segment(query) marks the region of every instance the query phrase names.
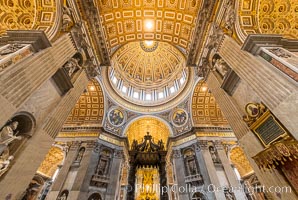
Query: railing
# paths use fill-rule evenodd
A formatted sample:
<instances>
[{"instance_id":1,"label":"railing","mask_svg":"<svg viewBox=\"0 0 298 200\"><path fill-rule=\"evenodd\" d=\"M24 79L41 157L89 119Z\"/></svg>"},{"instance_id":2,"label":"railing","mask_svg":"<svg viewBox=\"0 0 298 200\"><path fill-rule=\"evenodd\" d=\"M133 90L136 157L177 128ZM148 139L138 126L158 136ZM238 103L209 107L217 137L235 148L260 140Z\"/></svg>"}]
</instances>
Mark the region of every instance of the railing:
<instances>
[{"instance_id":1,"label":"railing","mask_svg":"<svg viewBox=\"0 0 298 200\"><path fill-rule=\"evenodd\" d=\"M97 182L108 183L109 181L109 177L98 175L93 175L92 180L92 181Z\"/></svg>"},{"instance_id":2,"label":"railing","mask_svg":"<svg viewBox=\"0 0 298 200\"><path fill-rule=\"evenodd\" d=\"M194 182L198 182L202 184L203 183L203 179L201 174L194 174L196 175L192 175L185 177L185 182L188 183Z\"/></svg>"}]
</instances>

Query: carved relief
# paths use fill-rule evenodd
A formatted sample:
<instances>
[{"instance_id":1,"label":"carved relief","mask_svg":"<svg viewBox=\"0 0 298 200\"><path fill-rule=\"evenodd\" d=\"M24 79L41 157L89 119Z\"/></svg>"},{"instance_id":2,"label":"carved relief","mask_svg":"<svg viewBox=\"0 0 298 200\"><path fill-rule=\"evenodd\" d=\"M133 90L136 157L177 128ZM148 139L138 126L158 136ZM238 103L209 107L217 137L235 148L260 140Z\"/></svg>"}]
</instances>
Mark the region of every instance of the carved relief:
<instances>
[{"instance_id":1,"label":"carved relief","mask_svg":"<svg viewBox=\"0 0 298 200\"><path fill-rule=\"evenodd\" d=\"M249 127L251 125L266 112L267 108L261 103L249 103L245 106L245 110L247 114L246 116L243 116L243 120L248 124Z\"/></svg>"},{"instance_id":2,"label":"carved relief","mask_svg":"<svg viewBox=\"0 0 298 200\"><path fill-rule=\"evenodd\" d=\"M72 58L70 59L69 59L67 63L63 66L66 70L67 71L70 78L73 77L73 74L82 68L81 67L79 64L79 59L77 58Z\"/></svg>"},{"instance_id":3,"label":"carved relief","mask_svg":"<svg viewBox=\"0 0 298 200\"><path fill-rule=\"evenodd\" d=\"M71 26L72 27L74 23L72 17L72 9L66 6L63 6L62 9L62 22L61 29L62 31L66 31L70 30Z\"/></svg>"}]
</instances>

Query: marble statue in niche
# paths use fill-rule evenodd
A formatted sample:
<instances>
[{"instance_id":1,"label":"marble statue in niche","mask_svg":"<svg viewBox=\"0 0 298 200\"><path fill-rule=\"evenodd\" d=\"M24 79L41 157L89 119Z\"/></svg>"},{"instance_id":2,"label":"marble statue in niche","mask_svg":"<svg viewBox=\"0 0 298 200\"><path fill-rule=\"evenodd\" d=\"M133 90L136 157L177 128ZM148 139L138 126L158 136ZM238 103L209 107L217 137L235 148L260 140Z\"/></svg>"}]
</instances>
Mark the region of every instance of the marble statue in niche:
<instances>
[{"instance_id":1,"label":"marble statue in niche","mask_svg":"<svg viewBox=\"0 0 298 200\"><path fill-rule=\"evenodd\" d=\"M15 139L20 140L22 139L22 136L16 136L18 133L18 131L16 131L18 126L18 122L16 121L14 121L8 125L3 127L0 133L0 157L2 153L6 148L7 148L9 144L15 140Z\"/></svg>"},{"instance_id":2,"label":"marble statue in niche","mask_svg":"<svg viewBox=\"0 0 298 200\"><path fill-rule=\"evenodd\" d=\"M74 24L72 18L72 9L66 6L63 6L62 9L62 25L61 29L62 31L66 31L70 29L73 24Z\"/></svg>"},{"instance_id":3,"label":"marble statue in niche","mask_svg":"<svg viewBox=\"0 0 298 200\"><path fill-rule=\"evenodd\" d=\"M221 58L214 58L213 61L214 65L213 67L213 71L217 71L222 77L226 77L225 76L229 70L230 68L225 61Z\"/></svg>"},{"instance_id":4,"label":"marble statue in niche","mask_svg":"<svg viewBox=\"0 0 298 200\"><path fill-rule=\"evenodd\" d=\"M82 159L85 152L85 148L83 147L81 148L80 149L78 153L74 162L79 163L80 163Z\"/></svg>"},{"instance_id":5,"label":"marble statue in niche","mask_svg":"<svg viewBox=\"0 0 298 200\"><path fill-rule=\"evenodd\" d=\"M71 78L73 74L77 71L81 69L81 66L79 64L79 59L77 58L71 58L64 66L64 67L67 71L70 78Z\"/></svg>"},{"instance_id":6,"label":"marble statue in niche","mask_svg":"<svg viewBox=\"0 0 298 200\"><path fill-rule=\"evenodd\" d=\"M220 161L217 154L216 149L212 146L210 146L209 149L210 154L213 162L215 163L219 163Z\"/></svg>"},{"instance_id":7,"label":"marble statue in niche","mask_svg":"<svg viewBox=\"0 0 298 200\"><path fill-rule=\"evenodd\" d=\"M14 141L15 140L21 140L22 138L22 136L18 136L16 135L20 132L17 131L18 123L17 121L14 121L9 124L3 127L0 133L0 177L7 171L11 163L11 161L15 158L10 154L9 150L8 145Z\"/></svg>"},{"instance_id":8,"label":"marble statue in niche","mask_svg":"<svg viewBox=\"0 0 298 200\"><path fill-rule=\"evenodd\" d=\"M69 192L66 190L64 190L59 196L57 199L58 200L67 200L68 194Z\"/></svg>"}]
</instances>

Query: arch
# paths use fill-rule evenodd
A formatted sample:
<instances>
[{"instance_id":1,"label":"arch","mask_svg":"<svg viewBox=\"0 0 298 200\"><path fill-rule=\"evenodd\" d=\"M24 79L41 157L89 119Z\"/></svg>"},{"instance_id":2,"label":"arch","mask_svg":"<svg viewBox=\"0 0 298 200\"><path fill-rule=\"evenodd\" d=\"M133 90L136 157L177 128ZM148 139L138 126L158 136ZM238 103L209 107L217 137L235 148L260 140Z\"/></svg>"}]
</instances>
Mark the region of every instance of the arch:
<instances>
[{"instance_id":1,"label":"arch","mask_svg":"<svg viewBox=\"0 0 298 200\"><path fill-rule=\"evenodd\" d=\"M102 126L104 114L104 97L102 88L99 83L96 79L92 79L88 84L86 91L82 94L74 107L68 117L64 125L64 127L68 127L69 126L73 127L76 126L93 126L97 127Z\"/></svg>"},{"instance_id":2,"label":"arch","mask_svg":"<svg viewBox=\"0 0 298 200\"><path fill-rule=\"evenodd\" d=\"M102 200L101 195L98 193L95 193L91 194L88 198L88 200Z\"/></svg>"},{"instance_id":3,"label":"arch","mask_svg":"<svg viewBox=\"0 0 298 200\"><path fill-rule=\"evenodd\" d=\"M172 129L171 128L169 124L165 120L155 116L149 115L144 115L146 116L141 116L134 119L129 122L126 126L123 132L123 136L127 136L128 138L129 144L132 144L132 142L135 138L140 143L144 136L145 135L146 135L148 131L150 134L156 142L161 139L162 139L165 144L167 144L168 137L172 135L173 135Z\"/></svg>"},{"instance_id":4,"label":"arch","mask_svg":"<svg viewBox=\"0 0 298 200\"><path fill-rule=\"evenodd\" d=\"M203 193L199 192L195 192L192 196L192 198L190 199L195 200L207 200L207 199Z\"/></svg>"},{"instance_id":5,"label":"arch","mask_svg":"<svg viewBox=\"0 0 298 200\"><path fill-rule=\"evenodd\" d=\"M246 177L254 173L254 172L247 158L246 157L242 148L238 146L234 146L229 152L229 157L231 162L237 170L242 178Z\"/></svg>"},{"instance_id":6,"label":"arch","mask_svg":"<svg viewBox=\"0 0 298 200\"><path fill-rule=\"evenodd\" d=\"M13 117L9 120L12 121L18 121L18 128L19 134L25 135L24 134L32 136L35 130L36 126L36 121L34 116L30 113L25 111L21 111L13 115Z\"/></svg>"},{"instance_id":7,"label":"arch","mask_svg":"<svg viewBox=\"0 0 298 200\"><path fill-rule=\"evenodd\" d=\"M192 107L191 112L192 110L192 118L193 126L197 127L204 126L229 126L227 121L225 117L224 117L218 104L216 103L215 98L212 94L208 88L207 84L203 81L199 81L196 86L193 93L192 98L192 104L191 102Z\"/></svg>"},{"instance_id":8,"label":"arch","mask_svg":"<svg viewBox=\"0 0 298 200\"><path fill-rule=\"evenodd\" d=\"M9 153L9 155L11 155L15 156L17 152L21 149L23 145L33 134L36 126L36 122L34 116L28 112L22 111L13 115L13 117L9 120L6 123L0 130L1 131L6 127L12 127L14 137L16 137L13 139L12 137L8 137L4 136L7 142L11 140L8 144L9 144L7 149Z\"/></svg>"},{"instance_id":9,"label":"arch","mask_svg":"<svg viewBox=\"0 0 298 200\"><path fill-rule=\"evenodd\" d=\"M69 191L67 190L63 190L57 198L57 200L67 200L69 193Z\"/></svg>"}]
</instances>

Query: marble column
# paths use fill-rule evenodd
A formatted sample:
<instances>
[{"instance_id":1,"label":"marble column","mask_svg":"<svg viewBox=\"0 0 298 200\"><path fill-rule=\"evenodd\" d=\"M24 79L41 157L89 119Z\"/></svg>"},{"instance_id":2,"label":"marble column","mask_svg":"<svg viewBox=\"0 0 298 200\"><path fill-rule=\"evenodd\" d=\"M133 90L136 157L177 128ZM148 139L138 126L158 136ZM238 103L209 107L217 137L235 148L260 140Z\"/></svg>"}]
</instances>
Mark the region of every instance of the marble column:
<instances>
[{"instance_id":1,"label":"marble column","mask_svg":"<svg viewBox=\"0 0 298 200\"><path fill-rule=\"evenodd\" d=\"M54 141L55 136L58 134L62 127L65 120L78 99L83 92L89 81L85 71L82 71L80 75L74 84L74 88L73 88L66 94L60 100L55 106L50 113L47 114L41 122L41 123L36 125L36 130L32 137L21 148L11 167L2 178L0 185L0 199L4 199L8 196L12 196L12 198L16 198L21 196L26 189L31 180L39 166L43 162L44 158L51 146Z\"/></svg>"},{"instance_id":2,"label":"marble column","mask_svg":"<svg viewBox=\"0 0 298 200\"><path fill-rule=\"evenodd\" d=\"M52 186L51 190L48 194L46 199L48 200L52 200L57 199L57 198L59 194L63 189L67 189L70 190L70 188L63 188L63 186L64 184L70 169L72 164L75 159L77 155L78 150L80 145L80 142L73 142L70 147L68 153L67 151L66 157L64 160L64 162Z\"/></svg>"},{"instance_id":3,"label":"marble column","mask_svg":"<svg viewBox=\"0 0 298 200\"><path fill-rule=\"evenodd\" d=\"M89 188L92 177L94 174L96 170L99 160L99 150L101 145L95 143L95 146L92 151L90 150L89 154L90 154L89 160L87 159L85 160L83 165L88 165L83 167L87 168L86 169L86 172L83 180L80 187L80 191L79 195L77 199L79 200L83 199L87 199L89 194ZM86 160L86 164L85 162Z\"/></svg>"},{"instance_id":4,"label":"marble column","mask_svg":"<svg viewBox=\"0 0 298 200\"><path fill-rule=\"evenodd\" d=\"M290 132L297 140L298 138L297 126L298 120L297 114L298 110L298 96L297 83L289 78L284 74L262 58L258 56L255 56L248 52L241 49L241 46L232 38L228 36L225 36L218 51L220 55L224 60L234 71L241 79L241 81L245 81L258 96L261 100ZM246 105L240 105L244 107Z\"/></svg>"},{"instance_id":5,"label":"marble column","mask_svg":"<svg viewBox=\"0 0 298 200\"><path fill-rule=\"evenodd\" d=\"M266 188L273 187L277 187L281 185L285 187L290 187L290 186L285 177L275 170L273 173L261 171L252 158L254 156L261 151L265 149L257 137L249 130L248 126L244 122L242 117L244 113L240 107L239 103L233 97L228 95L224 90L220 88L220 84L213 73L210 73L208 77L207 82L209 88L214 96L222 111L224 116L225 116L233 130L235 135L239 141L240 146L242 147L249 161L257 176L260 181ZM294 192L290 193L267 193L268 197L274 199L279 199L278 195L286 199L296 199ZM251 93L246 95L252 95ZM244 109L244 102L243 107Z\"/></svg>"},{"instance_id":6,"label":"marble column","mask_svg":"<svg viewBox=\"0 0 298 200\"><path fill-rule=\"evenodd\" d=\"M78 200L82 199L79 196L82 191L84 187L83 182L84 184L84 179L86 175L88 172L88 167L90 163L91 159L92 152L94 147L94 141L89 141L85 142L78 148L82 148L83 144L86 149L84 153L83 157L79 165L79 166L74 165L73 167L77 167L77 171L78 169L76 176L68 198L73 200L77 199Z\"/></svg>"},{"instance_id":7,"label":"marble column","mask_svg":"<svg viewBox=\"0 0 298 200\"><path fill-rule=\"evenodd\" d=\"M173 186L175 190L174 191L179 195L177 195L179 200L182 200L189 199L188 191L184 191L184 189L187 189L187 185L185 183L185 178L186 176L185 171L184 160L180 149L176 149L178 150L173 150L173 162L176 178L176 183L178 184ZM179 189L179 188L182 188L180 192Z\"/></svg>"},{"instance_id":8,"label":"marble column","mask_svg":"<svg viewBox=\"0 0 298 200\"><path fill-rule=\"evenodd\" d=\"M207 195L208 199L215 199L215 196L213 192L208 192L208 186L212 184L208 171L206 163L207 162L204 160L202 148L201 150L199 143L195 145L197 145L196 152L195 150L197 160L199 164L199 169L204 181L204 189Z\"/></svg>"},{"instance_id":9,"label":"marble column","mask_svg":"<svg viewBox=\"0 0 298 200\"><path fill-rule=\"evenodd\" d=\"M210 153L208 148L207 141L199 141L200 149L201 147L202 156L206 164L207 171L211 182L211 184L207 186L207 193L213 193L213 196L214 194L216 200L220 200L225 199L225 196L220 184L219 180L217 176L216 168L215 167Z\"/></svg>"},{"instance_id":10,"label":"marble column","mask_svg":"<svg viewBox=\"0 0 298 200\"><path fill-rule=\"evenodd\" d=\"M4 125L7 120L18 110L43 83L51 78L57 70L59 68L63 66L67 61L71 57L76 53L76 49L69 34L65 34L55 41L51 46L34 53L34 54L18 62L7 68L1 73L0 80L0 106L2 110L0 117L0 127Z\"/></svg>"},{"instance_id":11,"label":"marble column","mask_svg":"<svg viewBox=\"0 0 298 200\"><path fill-rule=\"evenodd\" d=\"M233 192L237 200L246 200L246 196L245 195L243 190L242 192L240 188L241 184L237 179L235 172L234 172L230 163L227 157L222 145L218 144L216 144L216 147L218 155L221 161L221 163L224 169L225 173L230 185L231 188L232 186Z\"/></svg>"},{"instance_id":12,"label":"marble column","mask_svg":"<svg viewBox=\"0 0 298 200\"><path fill-rule=\"evenodd\" d=\"M116 196L120 186L120 177L119 179L121 172L121 165L123 158L123 151L119 150L116 150L114 153L112 162L111 163L112 166L111 167L109 183L107 189L107 191L105 197L106 200L112 200L116 199Z\"/></svg>"}]
</instances>

